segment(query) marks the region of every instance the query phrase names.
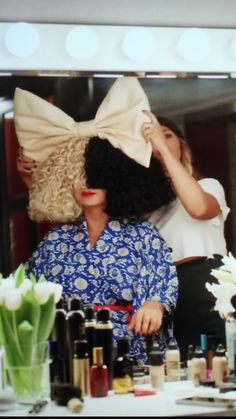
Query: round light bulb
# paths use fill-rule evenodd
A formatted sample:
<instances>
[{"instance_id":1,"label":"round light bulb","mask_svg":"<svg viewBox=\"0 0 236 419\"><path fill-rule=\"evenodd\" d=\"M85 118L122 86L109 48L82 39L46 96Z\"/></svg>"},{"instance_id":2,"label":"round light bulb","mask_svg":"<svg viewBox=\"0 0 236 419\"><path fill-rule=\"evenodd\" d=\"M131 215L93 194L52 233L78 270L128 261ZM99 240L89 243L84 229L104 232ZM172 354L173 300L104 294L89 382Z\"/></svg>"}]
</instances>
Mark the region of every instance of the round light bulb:
<instances>
[{"instance_id":1,"label":"round light bulb","mask_svg":"<svg viewBox=\"0 0 236 419\"><path fill-rule=\"evenodd\" d=\"M36 52L40 45L40 38L38 32L35 27L31 24L23 22L19 22L12 25L7 29L5 36L5 44L8 51L13 55L17 57L24 58L32 56Z\"/></svg>"},{"instance_id":2,"label":"round light bulb","mask_svg":"<svg viewBox=\"0 0 236 419\"><path fill-rule=\"evenodd\" d=\"M70 30L67 35L65 42L65 47L70 56L78 60L84 60L92 58L98 51L100 47L100 41L95 31L90 28L83 26L79 27L76 27Z\"/></svg>"},{"instance_id":3,"label":"round light bulb","mask_svg":"<svg viewBox=\"0 0 236 419\"><path fill-rule=\"evenodd\" d=\"M126 55L130 58L134 60L144 60L150 58L154 53L156 46L155 40L153 36L148 29L144 28L130 28L125 35L123 41L123 49Z\"/></svg>"},{"instance_id":4,"label":"round light bulb","mask_svg":"<svg viewBox=\"0 0 236 419\"><path fill-rule=\"evenodd\" d=\"M209 54L211 45L211 41L209 35L205 30L197 28L190 28L192 29L187 29L183 32L178 41L177 46L177 50L180 56L189 61L195 63L200 62L206 58Z\"/></svg>"}]
</instances>

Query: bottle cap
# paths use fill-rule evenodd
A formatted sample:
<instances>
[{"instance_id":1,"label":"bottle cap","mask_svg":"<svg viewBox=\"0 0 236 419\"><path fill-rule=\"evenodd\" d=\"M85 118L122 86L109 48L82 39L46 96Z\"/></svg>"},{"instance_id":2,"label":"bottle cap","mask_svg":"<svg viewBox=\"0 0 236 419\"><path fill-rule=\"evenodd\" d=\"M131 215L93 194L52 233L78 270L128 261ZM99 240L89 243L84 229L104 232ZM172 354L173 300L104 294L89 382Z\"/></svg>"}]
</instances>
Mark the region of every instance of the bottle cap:
<instances>
[{"instance_id":1,"label":"bottle cap","mask_svg":"<svg viewBox=\"0 0 236 419\"><path fill-rule=\"evenodd\" d=\"M171 350L178 349L178 346L175 340L176 339L171 338L171 339L168 344L168 349Z\"/></svg>"},{"instance_id":2,"label":"bottle cap","mask_svg":"<svg viewBox=\"0 0 236 419\"><path fill-rule=\"evenodd\" d=\"M187 359L190 360L193 358L194 354L194 347L193 345L190 345L188 346Z\"/></svg>"},{"instance_id":3,"label":"bottle cap","mask_svg":"<svg viewBox=\"0 0 236 419\"><path fill-rule=\"evenodd\" d=\"M225 356L225 349L223 345L221 344L219 344L216 349L215 354L215 356L217 356L221 357Z\"/></svg>"},{"instance_id":4,"label":"bottle cap","mask_svg":"<svg viewBox=\"0 0 236 419\"><path fill-rule=\"evenodd\" d=\"M103 347L93 347L93 364L96 365L103 365Z\"/></svg>"},{"instance_id":5,"label":"bottle cap","mask_svg":"<svg viewBox=\"0 0 236 419\"><path fill-rule=\"evenodd\" d=\"M154 343L151 348L149 354L149 362L151 366L160 366L164 364L164 355L162 350L161 349L159 344L158 343Z\"/></svg>"},{"instance_id":6,"label":"bottle cap","mask_svg":"<svg viewBox=\"0 0 236 419\"><path fill-rule=\"evenodd\" d=\"M74 343L74 357L81 358L81 359L88 358L88 344L86 340L75 340Z\"/></svg>"},{"instance_id":7,"label":"bottle cap","mask_svg":"<svg viewBox=\"0 0 236 419\"><path fill-rule=\"evenodd\" d=\"M117 340L117 354L118 356L125 355L129 353L129 340L126 338L121 338Z\"/></svg>"},{"instance_id":8,"label":"bottle cap","mask_svg":"<svg viewBox=\"0 0 236 419\"><path fill-rule=\"evenodd\" d=\"M92 307L86 307L85 310L85 319L88 320L93 320L94 318L94 311Z\"/></svg>"},{"instance_id":9,"label":"bottle cap","mask_svg":"<svg viewBox=\"0 0 236 419\"><path fill-rule=\"evenodd\" d=\"M99 321L106 322L110 320L110 310L108 309L101 309L97 311L97 321Z\"/></svg>"},{"instance_id":10,"label":"bottle cap","mask_svg":"<svg viewBox=\"0 0 236 419\"><path fill-rule=\"evenodd\" d=\"M69 309L72 310L82 310L82 303L80 298L78 297L72 297L70 300Z\"/></svg>"},{"instance_id":11,"label":"bottle cap","mask_svg":"<svg viewBox=\"0 0 236 419\"><path fill-rule=\"evenodd\" d=\"M84 406L84 404L80 399L76 398L73 398L69 400L67 404L68 409L75 413L80 413L82 410Z\"/></svg>"},{"instance_id":12,"label":"bottle cap","mask_svg":"<svg viewBox=\"0 0 236 419\"><path fill-rule=\"evenodd\" d=\"M200 346L197 346L195 349L194 353L194 357L197 358L201 358L203 357L204 359L204 355L202 350Z\"/></svg>"}]
</instances>

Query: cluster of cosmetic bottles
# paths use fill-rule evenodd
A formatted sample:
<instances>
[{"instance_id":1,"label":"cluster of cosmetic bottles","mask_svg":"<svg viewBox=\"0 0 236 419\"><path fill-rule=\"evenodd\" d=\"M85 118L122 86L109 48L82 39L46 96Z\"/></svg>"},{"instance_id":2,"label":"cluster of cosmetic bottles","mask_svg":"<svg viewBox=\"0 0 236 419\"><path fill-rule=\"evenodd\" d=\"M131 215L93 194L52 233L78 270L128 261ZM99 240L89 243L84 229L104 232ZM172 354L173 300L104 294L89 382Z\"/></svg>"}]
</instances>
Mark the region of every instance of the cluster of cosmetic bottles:
<instances>
[{"instance_id":1,"label":"cluster of cosmetic bottles","mask_svg":"<svg viewBox=\"0 0 236 419\"><path fill-rule=\"evenodd\" d=\"M187 364L187 379L192 380L195 386L204 385L213 385L219 387L224 384L227 380L230 374L228 359L225 348L221 343L214 347L211 337L203 334L200 337L200 345L195 347L195 349L193 345L189 345L188 349Z\"/></svg>"},{"instance_id":2,"label":"cluster of cosmetic bottles","mask_svg":"<svg viewBox=\"0 0 236 419\"><path fill-rule=\"evenodd\" d=\"M132 391L133 385L133 360L129 353L129 341L126 339L118 339L116 349L113 343L113 325L110 319L110 310L104 307L94 312L94 307L88 306L83 308L80 299L76 297L71 299L67 302L63 301L57 309L54 327L49 343L50 363L50 380L54 387L63 383L69 383L75 387L81 389L82 396L89 395L93 397L98 397L107 396L109 389L113 389L115 393L123 393Z\"/></svg>"}]
</instances>

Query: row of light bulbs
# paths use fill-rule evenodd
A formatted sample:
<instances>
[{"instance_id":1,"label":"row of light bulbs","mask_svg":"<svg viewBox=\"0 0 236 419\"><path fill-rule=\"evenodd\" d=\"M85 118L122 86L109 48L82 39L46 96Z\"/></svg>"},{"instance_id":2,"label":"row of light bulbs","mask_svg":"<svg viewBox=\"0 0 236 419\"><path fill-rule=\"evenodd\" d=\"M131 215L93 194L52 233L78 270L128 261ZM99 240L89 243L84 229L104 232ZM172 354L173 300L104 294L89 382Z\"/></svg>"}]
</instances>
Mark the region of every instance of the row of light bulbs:
<instances>
[{"instance_id":1,"label":"row of light bulbs","mask_svg":"<svg viewBox=\"0 0 236 419\"><path fill-rule=\"evenodd\" d=\"M24 22L18 22L11 25L6 31L4 37L5 46L12 55L19 58L27 58L32 56L40 49L40 35L35 25ZM77 60L87 60L95 56L99 51L101 47L101 42L96 32L93 28L82 25L78 25L69 29L64 41L65 49L70 56ZM180 57L192 63L199 63L206 59L211 51L212 43L211 37L207 31L201 28L187 28L182 31L177 41L176 49ZM154 54L157 47L157 41L148 27L131 27L126 31L122 41L122 48L127 57L131 58L132 60L143 61L150 58ZM229 51L232 58L236 58L236 37L229 44Z\"/></svg>"}]
</instances>

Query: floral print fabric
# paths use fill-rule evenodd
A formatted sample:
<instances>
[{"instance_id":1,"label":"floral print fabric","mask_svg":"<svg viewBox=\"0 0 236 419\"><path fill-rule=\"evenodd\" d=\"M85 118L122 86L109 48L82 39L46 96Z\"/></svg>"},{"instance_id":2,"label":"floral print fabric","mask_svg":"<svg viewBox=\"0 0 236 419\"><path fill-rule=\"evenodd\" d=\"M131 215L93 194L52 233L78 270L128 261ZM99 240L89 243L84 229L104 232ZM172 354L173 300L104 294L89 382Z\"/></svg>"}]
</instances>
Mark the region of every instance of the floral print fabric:
<instances>
[{"instance_id":1,"label":"floral print fabric","mask_svg":"<svg viewBox=\"0 0 236 419\"><path fill-rule=\"evenodd\" d=\"M26 265L27 272L33 272L38 278L42 273L49 280L62 284L64 296L70 296L79 295L84 305L93 303L102 305L111 304L133 304L132 314L136 312L146 300L159 300L169 312L176 304L178 283L175 266L172 261L170 252L164 240L159 234L155 226L145 221L141 222L124 220L120 221L110 221L106 226L94 246L90 245L86 221L82 216L79 221L72 225L66 225L52 229L40 244ZM144 336L137 335L132 331L127 331L128 319L128 312L124 311L112 311L113 332L114 340L125 336L130 338L131 353L141 362L147 362L146 351L146 340Z\"/></svg>"}]
</instances>

